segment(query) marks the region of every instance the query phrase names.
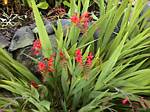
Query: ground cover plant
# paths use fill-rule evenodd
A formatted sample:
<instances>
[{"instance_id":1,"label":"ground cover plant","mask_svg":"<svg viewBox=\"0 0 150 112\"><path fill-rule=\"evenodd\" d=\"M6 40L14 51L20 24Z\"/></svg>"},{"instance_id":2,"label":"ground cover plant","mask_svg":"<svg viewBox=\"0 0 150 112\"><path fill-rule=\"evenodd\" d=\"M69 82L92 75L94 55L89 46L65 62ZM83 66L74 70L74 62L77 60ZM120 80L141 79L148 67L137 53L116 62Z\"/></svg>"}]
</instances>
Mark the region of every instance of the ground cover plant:
<instances>
[{"instance_id":1,"label":"ground cover plant","mask_svg":"<svg viewBox=\"0 0 150 112\"><path fill-rule=\"evenodd\" d=\"M40 74L40 78L36 74L32 74L28 69L13 59L2 49L0 49L0 87L4 92L0 93L0 109L5 112L17 111L20 112L77 112L117 112L121 111L126 112L126 111L137 112L144 111L148 112L150 105L149 99L150 95L150 69L150 24L149 20L150 16L150 9L144 10L148 2L145 0L137 0L133 7L132 1L124 0L120 4L118 0L110 0L106 2L103 0L97 0L95 2L99 8L100 15L97 16L90 12L88 10L90 4L90 0L77 0L66 2L65 3L69 9L67 13L70 23L65 32L60 20L59 19L57 27L53 26L56 36L57 48L53 48L51 41L50 41L40 14L35 1L34 0L30 0L29 3L33 11L35 20L37 26L39 38L34 41L32 49L33 57L29 56L35 63ZM96 30L98 33L94 34ZM5 95L6 90L8 93ZM97 35L96 39L94 35Z\"/></svg>"}]
</instances>

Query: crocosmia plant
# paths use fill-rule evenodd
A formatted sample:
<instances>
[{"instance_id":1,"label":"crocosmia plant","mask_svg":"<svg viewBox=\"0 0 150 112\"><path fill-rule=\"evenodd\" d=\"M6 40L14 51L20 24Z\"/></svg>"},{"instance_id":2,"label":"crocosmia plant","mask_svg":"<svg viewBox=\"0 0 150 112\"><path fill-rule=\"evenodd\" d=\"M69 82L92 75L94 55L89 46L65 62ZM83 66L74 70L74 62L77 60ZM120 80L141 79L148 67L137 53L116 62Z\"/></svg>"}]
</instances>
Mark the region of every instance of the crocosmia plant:
<instances>
[{"instance_id":1,"label":"crocosmia plant","mask_svg":"<svg viewBox=\"0 0 150 112\"><path fill-rule=\"evenodd\" d=\"M42 21L41 14L43 13L39 13L38 7L42 7L48 0L42 0L37 6L35 0L27 0L33 11L35 21L38 33L35 38L36 38L33 42L32 49L29 45L30 54L20 53L30 59L31 67L35 68L32 73L24 66L17 61L13 59L0 47L0 111L5 112L145 112L149 112L150 106L150 28L150 12L149 1L145 0L66 0L62 3L67 10L63 19L59 19L48 25ZM53 34L47 32L50 28ZM0 18L1 22L5 22L4 20ZM53 15L52 11L48 12ZM26 35L23 37L27 38Z\"/></svg>"}]
</instances>

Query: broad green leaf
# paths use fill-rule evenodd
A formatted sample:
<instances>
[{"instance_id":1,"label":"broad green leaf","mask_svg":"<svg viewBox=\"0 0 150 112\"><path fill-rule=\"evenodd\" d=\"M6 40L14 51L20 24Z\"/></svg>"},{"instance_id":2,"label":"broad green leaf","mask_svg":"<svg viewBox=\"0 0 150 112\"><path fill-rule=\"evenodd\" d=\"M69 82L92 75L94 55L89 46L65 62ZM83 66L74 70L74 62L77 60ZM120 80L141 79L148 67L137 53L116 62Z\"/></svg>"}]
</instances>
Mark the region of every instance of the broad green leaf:
<instances>
[{"instance_id":1,"label":"broad green leaf","mask_svg":"<svg viewBox=\"0 0 150 112\"><path fill-rule=\"evenodd\" d=\"M37 3L37 7L41 9L47 9L49 5L48 4L45 0L44 2L40 2L38 5Z\"/></svg>"},{"instance_id":2,"label":"broad green leaf","mask_svg":"<svg viewBox=\"0 0 150 112\"><path fill-rule=\"evenodd\" d=\"M37 7L35 1L33 0L31 0L33 10L36 24L37 26L38 31L40 40L42 45L42 50L43 54L46 58L50 58L49 57L52 53L52 47L47 33L43 22Z\"/></svg>"},{"instance_id":3,"label":"broad green leaf","mask_svg":"<svg viewBox=\"0 0 150 112\"><path fill-rule=\"evenodd\" d=\"M82 13L87 12L89 5L90 0L82 0L81 1L83 5ZM79 1L80 1L80 0L79 0Z\"/></svg>"},{"instance_id":4,"label":"broad green leaf","mask_svg":"<svg viewBox=\"0 0 150 112\"><path fill-rule=\"evenodd\" d=\"M105 65L100 75L99 76L95 86L95 90L101 89L101 87L103 87L104 82L103 82L106 77L112 72L112 70L116 63L119 57L124 46L124 44L128 35L129 34L126 34L121 42L114 52Z\"/></svg>"},{"instance_id":5,"label":"broad green leaf","mask_svg":"<svg viewBox=\"0 0 150 112\"><path fill-rule=\"evenodd\" d=\"M79 42L79 47L87 43L88 42L93 40L93 35L96 30L103 22L109 15L110 13L111 15L112 11L114 11L115 8L111 9L110 11L100 18L90 26L87 32L85 32L81 39L80 44Z\"/></svg>"},{"instance_id":6,"label":"broad green leaf","mask_svg":"<svg viewBox=\"0 0 150 112\"><path fill-rule=\"evenodd\" d=\"M49 110L50 112L50 102L45 100L44 100L40 102L40 105L46 108L48 112Z\"/></svg>"}]
</instances>

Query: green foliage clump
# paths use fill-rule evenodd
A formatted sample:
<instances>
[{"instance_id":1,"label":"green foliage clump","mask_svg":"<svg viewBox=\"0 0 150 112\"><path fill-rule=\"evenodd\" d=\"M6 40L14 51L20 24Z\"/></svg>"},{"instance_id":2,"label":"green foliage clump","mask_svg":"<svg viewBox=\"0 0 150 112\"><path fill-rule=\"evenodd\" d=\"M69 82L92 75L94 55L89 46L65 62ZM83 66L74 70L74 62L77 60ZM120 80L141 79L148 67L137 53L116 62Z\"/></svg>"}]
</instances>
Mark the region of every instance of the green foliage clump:
<instances>
[{"instance_id":1,"label":"green foliage clump","mask_svg":"<svg viewBox=\"0 0 150 112\"><path fill-rule=\"evenodd\" d=\"M118 6L118 0L111 0L107 2L107 5L104 4L104 0L100 0L96 2L98 4L100 11L100 17L90 25L80 38L79 37L81 30L76 24L72 23L68 29L64 38L63 28L60 22L58 23L58 27L54 28L57 42L57 51L52 51L50 42L34 0L31 0L31 6L33 9L41 43L43 56L48 59L55 52L55 57L53 61L54 65L54 72L42 72L42 76L44 77L44 81L39 81L20 64L17 62L11 59L1 49L2 58L0 58L0 62L5 64L0 66L1 76L0 87L10 91L15 96L20 96L24 98L20 101L12 99L5 101L0 99L0 107L3 109L8 102L15 101L15 105L25 104L21 107L17 106L21 111L28 109L34 112L47 112L51 111L54 112L59 111L70 112L90 112L113 111L118 103L115 103L115 101L128 98L128 108L124 108L121 110L133 109L132 104L135 102L140 103L144 108L143 101L145 104L146 101L141 100L140 95L150 96L150 92L150 70L150 24L148 20L150 14L150 10L143 12L143 10L148 1L138 0L133 8L132 3L125 0ZM72 0L66 3L70 9L68 12L69 17L73 17L76 12L77 16L88 10L90 0L74 1ZM82 59L85 66L88 53L96 51L92 60L92 64L90 68L77 64L75 52L80 48L82 52ZM98 29L100 32L96 40L93 38L94 32ZM65 63L61 62L60 51L62 51L65 58ZM32 80L36 82L30 85L27 83ZM82 10L80 4L84 4ZM119 28L118 32L114 28ZM146 102L147 106L149 105L148 101ZM95 40L97 44L95 47ZM7 77L9 73L10 77Z\"/></svg>"}]
</instances>

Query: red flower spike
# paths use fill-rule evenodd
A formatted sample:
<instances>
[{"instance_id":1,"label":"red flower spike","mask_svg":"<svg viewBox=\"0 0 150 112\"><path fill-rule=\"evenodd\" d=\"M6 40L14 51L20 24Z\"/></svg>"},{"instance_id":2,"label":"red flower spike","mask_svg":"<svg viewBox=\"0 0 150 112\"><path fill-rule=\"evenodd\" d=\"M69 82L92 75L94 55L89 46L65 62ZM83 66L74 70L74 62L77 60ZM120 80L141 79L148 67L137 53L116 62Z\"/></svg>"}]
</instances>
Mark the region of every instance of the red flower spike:
<instances>
[{"instance_id":1,"label":"red flower spike","mask_svg":"<svg viewBox=\"0 0 150 112\"><path fill-rule=\"evenodd\" d=\"M39 61L38 66L39 71L44 71L46 68L46 66L44 62L40 62Z\"/></svg>"},{"instance_id":2,"label":"red flower spike","mask_svg":"<svg viewBox=\"0 0 150 112\"><path fill-rule=\"evenodd\" d=\"M33 44L33 49L41 49L41 44L39 39L38 39L34 41Z\"/></svg>"},{"instance_id":3,"label":"red flower spike","mask_svg":"<svg viewBox=\"0 0 150 112\"><path fill-rule=\"evenodd\" d=\"M70 18L72 23L75 23L76 24L80 22L80 19L76 16L78 15L75 15Z\"/></svg>"},{"instance_id":4,"label":"red flower spike","mask_svg":"<svg viewBox=\"0 0 150 112\"><path fill-rule=\"evenodd\" d=\"M36 82L32 80L31 83L32 86L37 89L39 88L39 86Z\"/></svg>"},{"instance_id":5,"label":"red flower spike","mask_svg":"<svg viewBox=\"0 0 150 112\"><path fill-rule=\"evenodd\" d=\"M88 22L84 22L83 26L86 30L88 27Z\"/></svg>"},{"instance_id":6,"label":"red flower spike","mask_svg":"<svg viewBox=\"0 0 150 112\"><path fill-rule=\"evenodd\" d=\"M88 22L89 22L89 16L85 14L83 14L82 16L81 14L80 21L81 23Z\"/></svg>"},{"instance_id":7,"label":"red flower spike","mask_svg":"<svg viewBox=\"0 0 150 112\"><path fill-rule=\"evenodd\" d=\"M48 72L54 72L55 70L53 68L49 67L48 70Z\"/></svg>"},{"instance_id":8,"label":"red flower spike","mask_svg":"<svg viewBox=\"0 0 150 112\"><path fill-rule=\"evenodd\" d=\"M88 56L87 55L87 59L86 63L89 65L93 64L92 63L93 56L91 52L90 52Z\"/></svg>"},{"instance_id":9,"label":"red flower spike","mask_svg":"<svg viewBox=\"0 0 150 112\"><path fill-rule=\"evenodd\" d=\"M35 55L39 55L40 53L40 51L38 50L34 50L33 53Z\"/></svg>"},{"instance_id":10,"label":"red flower spike","mask_svg":"<svg viewBox=\"0 0 150 112\"><path fill-rule=\"evenodd\" d=\"M93 57L92 52L90 52L87 58L90 59L94 58Z\"/></svg>"},{"instance_id":11,"label":"red flower spike","mask_svg":"<svg viewBox=\"0 0 150 112\"><path fill-rule=\"evenodd\" d=\"M54 71L53 66L53 62L54 60L52 56L51 56L48 61L48 70L49 72L53 72Z\"/></svg>"},{"instance_id":12,"label":"red flower spike","mask_svg":"<svg viewBox=\"0 0 150 112\"><path fill-rule=\"evenodd\" d=\"M75 54L75 58L76 62L82 65L82 54L80 49L76 50Z\"/></svg>"},{"instance_id":13,"label":"red flower spike","mask_svg":"<svg viewBox=\"0 0 150 112\"><path fill-rule=\"evenodd\" d=\"M33 44L32 51L33 49L33 54L35 55L39 55L40 53L41 48L41 44L39 39L38 39L34 41Z\"/></svg>"},{"instance_id":14,"label":"red flower spike","mask_svg":"<svg viewBox=\"0 0 150 112\"><path fill-rule=\"evenodd\" d=\"M122 100L122 104L125 105L130 102L129 101L128 97L127 96L126 98Z\"/></svg>"},{"instance_id":15,"label":"red flower spike","mask_svg":"<svg viewBox=\"0 0 150 112\"><path fill-rule=\"evenodd\" d=\"M79 49L78 48L75 52L76 55L81 55L81 50Z\"/></svg>"},{"instance_id":16,"label":"red flower spike","mask_svg":"<svg viewBox=\"0 0 150 112\"><path fill-rule=\"evenodd\" d=\"M61 58L64 58L64 54L61 50L59 53L59 54Z\"/></svg>"},{"instance_id":17,"label":"red flower spike","mask_svg":"<svg viewBox=\"0 0 150 112\"><path fill-rule=\"evenodd\" d=\"M90 18L89 13L88 12L84 12L80 17L76 16L78 15L76 14L71 17L71 22L76 24L77 26L78 24L79 29L80 27L83 32L88 29Z\"/></svg>"},{"instance_id":18,"label":"red flower spike","mask_svg":"<svg viewBox=\"0 0 150 112\"><path fill-rule=\"evenodd\" d=\"M75 59L77 63L82 64L82 57L79 56L75 58Z\"/></svg>"},{"instance_id":19,"label":"red flower spike","mask_svg":"<svg viewBox=\"0 0 150 112\"><path fill-rule=\"evenodd\" d=\"M48 61L48 65L49 67L53 65L53 57L50 57Z\"/></svg>"},{"instance_id":20,"label":"red flower spike","mask_svg":"<svg viewBox=\"0 0 150 112\"><path fill-rule=\"evenodd\" d=\"M87 12L85 12L80 16L85 17L89 17L89 13Z\"/></svg>"},{"instance_id":21,"label":"red flower spike","mask_svg":"<svg viewBox=\"0 0 150 112\"><path fill-rule=\"evenodd\" d=\"M92 60L87 59L89 60L86 61L87 65L91 65L92 64Z\"/></svg>"}]
</instances>

